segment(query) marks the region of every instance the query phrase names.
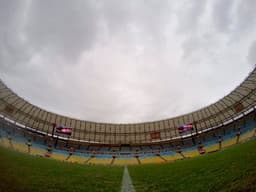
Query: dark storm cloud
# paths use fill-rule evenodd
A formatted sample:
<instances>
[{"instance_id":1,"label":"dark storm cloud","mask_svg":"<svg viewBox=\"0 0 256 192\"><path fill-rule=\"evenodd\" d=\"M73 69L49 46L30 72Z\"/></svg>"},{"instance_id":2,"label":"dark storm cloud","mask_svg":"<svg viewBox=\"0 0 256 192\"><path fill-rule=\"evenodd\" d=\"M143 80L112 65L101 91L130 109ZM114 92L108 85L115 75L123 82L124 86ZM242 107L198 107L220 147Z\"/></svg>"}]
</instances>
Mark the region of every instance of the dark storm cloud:
<instances>
[{"instance_id":1,"label":"dark storm cloud","mask_svg":"<svg viewBox=\"0 0 256 192\"><path fill-rule=\"evenodd\" d=\"M47 1L12 1L2 0L0 6L0 77L19 94L33 103L51 111L83 119L105 122L136 122L156 120L189 112L216 101L235 87L245 77L252 67L251 63L255 61L255 0L245 1L240 0L232 1L202 1L147 1L137 0L125 1L113 0L105 1L101 0L95 1L87 0L71 1L65 0ZM232 77L228 75L232 67Z\"/></svg>"}]
</instances>

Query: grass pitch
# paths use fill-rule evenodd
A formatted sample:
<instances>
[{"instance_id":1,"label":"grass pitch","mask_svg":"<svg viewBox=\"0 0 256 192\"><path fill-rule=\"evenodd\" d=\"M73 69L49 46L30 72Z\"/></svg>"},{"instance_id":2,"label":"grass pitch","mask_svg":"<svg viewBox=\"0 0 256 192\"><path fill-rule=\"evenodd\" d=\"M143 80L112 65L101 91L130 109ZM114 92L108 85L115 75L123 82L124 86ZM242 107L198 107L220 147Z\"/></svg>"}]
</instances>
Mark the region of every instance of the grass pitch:
<instances>
[{"instance_id":1,"label":"grass pitch","mask_svg":"<svg viewBox=\"0 0 256 192\"><path fill-rule=\"evenodd\" d=\"M165 191L190 192L225 191L256 191L256 140L255 139L246 143L234 146L228 149L216 153L208 154L190 159L178 161L174 163L162 164L155 165L133 166L129 167L130 174L134 185L137 191Z\"/></svg>"},{"instance_id":2,"label":"grass pitch","mask_svg":"<svg viewBox=\"0 0 256 192\"><path fill-rule=\"evenodd\" d=\"M202 191L256 191L256 138L246 143L234 146L226 150L219 152L205 155L186 160L182 160L172 163L131 166L128 167L132 181L136 191ZM31 156L0 147L0 192L24 191L28 192L33 191L61 192L70 191L86 191L90 192L97 191L120 191L123 172L123 167L112 166L93 166L67 163Z\"/></svg>"},{"instance_id":3,"label":"grass pitch","mask_svg":"<svg viewBox=\"0 0 256 192\"><path fill-rule=\"evenodd\" d=\"M61 162L40 157L35 157L6 149L0 147L0 192L18 192L22 191L31 192L52 192L89 191L87 192L96 191L120 191L123 171L123 167L95 166L84 165Z\"/></svg>"}]
</instances>

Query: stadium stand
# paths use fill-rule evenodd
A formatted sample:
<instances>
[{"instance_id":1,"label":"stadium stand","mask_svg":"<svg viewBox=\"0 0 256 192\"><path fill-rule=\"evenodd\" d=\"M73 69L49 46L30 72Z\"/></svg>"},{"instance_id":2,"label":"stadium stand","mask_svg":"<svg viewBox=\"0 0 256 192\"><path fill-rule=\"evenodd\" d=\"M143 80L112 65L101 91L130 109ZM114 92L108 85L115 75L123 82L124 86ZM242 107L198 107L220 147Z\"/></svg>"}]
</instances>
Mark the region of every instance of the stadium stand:
<instances>
[{"instance_id":1,"label":"stadium stand","mask_svg":"<svg viewBox=\"0 0 256 192\"><path fill-rule=\"evenodd\" d=\"M29 153L33 155L52 158L61 161L85 164L119 165L132 165L154 163L162 163L170 161L174 161L185 158L192 158L201 155L199 149L203 147L206 153L214 152L219 150L219 137L215 136L215 132L222 132L222 149L237 144L237 133L233 126L230 125L221 127L220 130L212 130L206 134L202 134L195 138L196 144L193 144L192 138L183 142L179 143L176 147L170 144L158 145L160 144L152 145L154 144L137 147L123 147L89 146L78 149L72 149L72 154L69 147L62 146L60 141L61 147L57 145L54 149L51 144L54 140L44 141L41 135L33 135L25 130L18 128L14 129L12 128L11 134L9 131L10 123L5 121L1 120L1 145L25 153ZM245 127L239 126L241 133L239 136L239 142L244 142L255 136L255 130L256 124L254 111L246 116L244 121L240 121ZM31 145L29 151L27 143L30 139ZM233 122L236 126L238 125L237 122Z\"/></svg>"},{"instance_id":2,"label":"stadium stand","mask_svg":"<svg viewBox=\"0 0 256 192\"><path fill-rule=\"evenodd\" d=\"M186 158L190 158L224 149L228 147L248 140L256 135L256 70L254 69L244 81L232 92L215 103L191 113L177 117L159 121L134 124L108 124L84 121L78 120L48 112L29 103L17 95L11 90L0 80L0 144L9 148L33 155L55 159L61 161L65 161L74 163L112 165L123 165L157 163L162 163Z\"/></svg>"}]
</instances>

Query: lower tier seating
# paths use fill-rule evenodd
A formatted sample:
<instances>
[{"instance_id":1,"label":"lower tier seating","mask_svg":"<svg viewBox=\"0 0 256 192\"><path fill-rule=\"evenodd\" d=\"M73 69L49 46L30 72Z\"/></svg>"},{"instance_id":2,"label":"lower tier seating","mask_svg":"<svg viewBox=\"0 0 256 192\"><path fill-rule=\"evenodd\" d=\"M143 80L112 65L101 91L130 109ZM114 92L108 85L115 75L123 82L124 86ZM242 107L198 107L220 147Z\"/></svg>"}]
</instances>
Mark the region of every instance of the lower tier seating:
<instances>
[{"instance_id":1,"label":"lower tier seating","mask_svg":"<svg viewBox=\"0 0 256 192\"><path fill-rule=\"evenodd\" d=\"M64 141L57 141L51 138L28 131L16 126L2 120L0 126L0 145L25 153L52 159L74 163L105 165L135 165L151 163L162 163L170 161L174 161L186 158L191 158L223 149L241 142L244 142L256 136L256 126L255 113L246 117L242 122L238 121L222 127L201 134L196 136L191 135L184 139L173 142L144 145L128 146L100 146L90 145L75 147L70 145Z\"/></svg>"}]
</instances>

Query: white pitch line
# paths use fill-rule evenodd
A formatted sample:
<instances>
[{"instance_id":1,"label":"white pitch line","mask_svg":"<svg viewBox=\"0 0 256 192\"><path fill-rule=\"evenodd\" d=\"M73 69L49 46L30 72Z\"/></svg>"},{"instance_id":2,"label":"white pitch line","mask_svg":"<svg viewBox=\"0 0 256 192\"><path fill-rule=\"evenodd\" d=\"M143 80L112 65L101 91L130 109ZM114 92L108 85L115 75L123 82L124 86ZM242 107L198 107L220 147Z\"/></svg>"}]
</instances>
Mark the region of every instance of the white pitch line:
<instances>
[{"instance_id":1,"label":"white pitch line","mask_svg":"<svg viewBox=\"0 0 256 192\"><path fill-rule=\"evenodd\" d=\"M123 175L122 182L121 192L135 192L134 185L133 187L132 181L129 174L127 167L128 166L125 166Z\"/></svg>"}]
</instances>

